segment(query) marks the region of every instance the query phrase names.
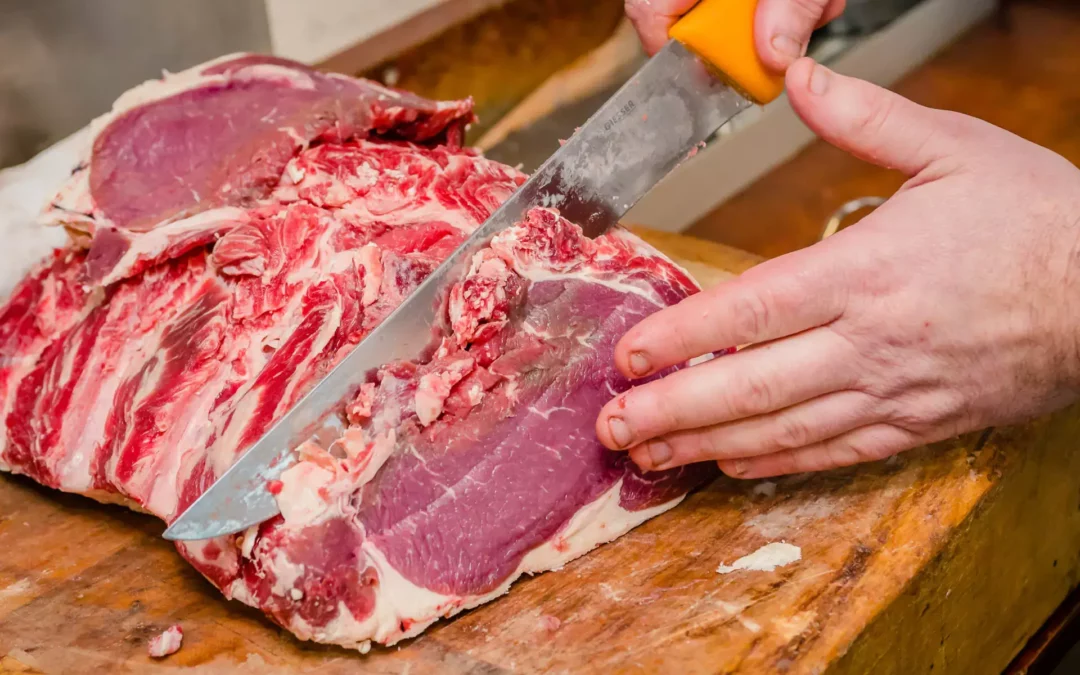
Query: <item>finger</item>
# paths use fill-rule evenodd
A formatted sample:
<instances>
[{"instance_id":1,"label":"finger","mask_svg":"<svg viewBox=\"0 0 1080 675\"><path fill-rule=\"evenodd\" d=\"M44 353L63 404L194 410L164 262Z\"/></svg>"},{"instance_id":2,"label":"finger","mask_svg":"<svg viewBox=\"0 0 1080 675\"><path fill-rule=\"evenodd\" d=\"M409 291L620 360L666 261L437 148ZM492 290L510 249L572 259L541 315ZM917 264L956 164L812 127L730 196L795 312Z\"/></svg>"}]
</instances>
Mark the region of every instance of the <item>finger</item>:
<instances>
[{"instance_id":1,"label":"finger","mask_svg":"<svg viewBox=\"0 0 1080 675\"><path fill-rule=\"evenodd\" d=\"M696 4L698 0L625 0L625 11L638 33L644 47L650 55L654 54L668 41L668 32L681 16L687 12Z\"/></svg>"},{"instance_id":2,"label":"finger","mask_svg":"<svg viewBox=\"0 0 1080 675\"><path fill-rule=\"evenodd\" d=\"M842 315L846 301L841 268L830 254L829 241L821 245L792 253L762 264L727 283L689 297L678 304L648 317L629 330L616 346L615 359L617 367L626 377L639 378L705 354L736 346L773 340L827 324Z\"/></svg>"},{"instance_id":3,"label":"finger","mask_svg":"<svg viewBox=\"0 0 1080 675\"><path fill-rule=\"evenodd\" d=\"M840 75L804 57L789 69L786 80L788 94L794 109L808 126L820 136L839 148L877 165L900 170L909 176L915 176L936 161L954 156L959 148L958 137L965 127L965 116L924 107L885 89L861 80Z\"/></svg>"},{"instance_id":4,"label":"finger","mask_svg":"<svg viewBox=\"0 0 1080 675\"><path fill-rule=\"evenodd\" d=\"M674 433L647 441L630 449L630 457L644 470L661 470L698 462L756 457L815 444L878 421L878 400L862 392L847 390L824 395L779 411L706 428Z\"/></svg>"},{"instance_id":5,"label":"finger","mask_svg":"<svg viewBox=\"0 0 1080 675\"><path fill-rule=\"evenodd\" d=\"M845 5L845 0L760 0L755 14L754 35L756 49L763 63L775 72L782 73L798 59L805 54L812 32L841 14Z\"/></svg>"},{"instance_id":6,"label":"finger","mask_svg":"<svg viewBox=\"0 0 1080 675\"><path fill-rule=\"evenodd\" d=\"M682 430L695 429L771 412L832 392L849 388L856 382L850 343L828 329L819 329L735 353L691 368L684 369L624 393L603 407L597 423L597 434L603 444L612 449L627 448L653 438Z\"/></svg>"},{"instance_id":7,"label":"finger","mask_svg":"<svg viewBox=\"0 0 1080 675\"><path fill-rule=\"evenodd\" d=\"M840 16L844 12L846 5L846 0L830 0L826 6L826 8L815 28L816 29L824 26Z\"/></svg>"},{"instance_id":8,"label":"finger","mask_svg":"<svg viewBox=\"0 0 1080 675\"><path fill-rule=\"evenodd\" d=\"M867 462L877 461L918 446L922 442L913 434L898 427L886 424L874 424L851 431L829 440L799 448L757 457L723 460L718 463L722 471L732 477L744 479L759 478L787 474L822 471Z\"/></svg>"}]
</instances>

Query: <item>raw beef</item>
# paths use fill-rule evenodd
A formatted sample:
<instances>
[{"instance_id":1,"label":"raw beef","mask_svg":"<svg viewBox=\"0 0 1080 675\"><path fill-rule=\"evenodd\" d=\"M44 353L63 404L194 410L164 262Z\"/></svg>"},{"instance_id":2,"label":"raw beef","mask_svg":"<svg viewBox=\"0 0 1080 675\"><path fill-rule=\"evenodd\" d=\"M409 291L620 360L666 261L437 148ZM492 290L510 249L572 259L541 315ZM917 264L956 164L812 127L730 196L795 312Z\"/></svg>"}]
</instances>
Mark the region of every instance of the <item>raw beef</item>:
<instances>
[{"instance_id":1,"label":"raw beef","mask_svg":"<svg viewBox=\"0 0 1080 675\"><path fill-rule=\"evenodd\" d=\"M280 59L233 56L143 86L122 97L113 112L95 123L92 149L45 213L74 234L74 244L37 265L0 312L0 468L29 475L45 485L139 508L171 521L384 317L525 179L520 173L459 147L462 128L472 117L469 102L434 103L363 81L324 75ZM602 403L631 385L611 367L614 343L634 322L697 291L690 277L642 241L621 229L591 241L553 210L537 209L478 254L446 306L448 330L431 359L386 365L341 413L347 429L340 438L307 443L295 450L300 460L271 485L283 514L236 536L180 545L180 552L228 596L256 607L301 638L366 650L372 640L391 645L440 619L504 593L518 576L554 569L671 507L710 473L701 467L643 474L623 454L604 451L592 433Z\"/></svg>"},{"instance_id":2,"label":"raw beef","mask_svg":"<svg viewBox=\"0 0 1080 675\"><path fill-rule=\"evenodd\" d=\"M81 164L45 214L48 222L63 225L89 241L88 273L90 281L105 284L125 278L164 258L172 258L214 240L221 232L249 220L246 208L264 199L277 184L286 165L299 149L310 144L380 136L422 141L444 139L455 146L472 117L470 101L435 103L364 80L317 72L299 64L270 57L247 55L226 57L161 80L149 82L122 95L111 112L92 124L93 146L87 161Z\"/></svg>"},{"instance_id":3,"label":"raw beef","mask_svg":"<svg viewBox=\"0 0 1080 675\"><path fill-rule=\"evenodd\" d=\"M163 658L177 652L181 648L183 639L183 631L181 625L173 625L158 635L151 639L148 645L148 654L153 658Z\"/></svg>"}]
</instances>

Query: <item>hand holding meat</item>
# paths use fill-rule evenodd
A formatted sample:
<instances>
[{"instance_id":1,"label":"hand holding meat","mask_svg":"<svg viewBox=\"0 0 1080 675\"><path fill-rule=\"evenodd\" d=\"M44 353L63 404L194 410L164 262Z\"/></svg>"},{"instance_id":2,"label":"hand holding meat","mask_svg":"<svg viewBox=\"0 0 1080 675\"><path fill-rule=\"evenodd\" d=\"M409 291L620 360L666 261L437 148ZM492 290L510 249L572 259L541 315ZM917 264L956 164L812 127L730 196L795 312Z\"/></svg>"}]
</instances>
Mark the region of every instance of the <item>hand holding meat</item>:
<instances>
[{"instance_id":1,"label":"hand holding meat","mask_svg":"<svg viewBox=\"0 0 1080 675\"><path fill-rule=\"evenodd\" d=\"M903 171L910 179L888 202L858 224L813 247L764 263L740 278L653 315L628 332L615 349L619 370L639 378L675 363L735 345L749 347L626 392L605 406L597 422L598 437L611 449L626 449L642 468L657 469L714 459L728 475L746 478L818 470L881 459L910 448L992 425L1014 422L1059 408L1077 399L1080 385L1080 172L1062 157L984 122L955 113L925 108L878 87L836 74L804 58L787 71L787 88L793 107L813 130L835 145L873 163Z\"/></svg>"}]
</instances>

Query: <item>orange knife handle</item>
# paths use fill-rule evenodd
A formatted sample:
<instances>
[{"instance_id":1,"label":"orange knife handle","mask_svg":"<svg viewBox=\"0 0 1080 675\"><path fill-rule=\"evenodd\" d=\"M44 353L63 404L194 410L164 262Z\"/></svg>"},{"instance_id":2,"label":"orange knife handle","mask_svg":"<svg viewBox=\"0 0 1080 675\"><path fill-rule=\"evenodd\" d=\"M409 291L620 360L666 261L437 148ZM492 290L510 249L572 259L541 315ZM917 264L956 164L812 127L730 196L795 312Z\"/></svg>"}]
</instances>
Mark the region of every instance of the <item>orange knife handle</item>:
<instances>
[{"instance_id":1,"label":"orange knife handle","mask_svg":"<svg viewBox=\"0 0 1080 675\"><path fill-rule=\"evenodd\" d=\"M783 90L783 77L768 70L760 60L755 49L753 28L757 0L701 0L694 8L674 25L669 34L713 67L727 82L759 104L765 104L777 98Z\"/></svg>"}]
</instances>

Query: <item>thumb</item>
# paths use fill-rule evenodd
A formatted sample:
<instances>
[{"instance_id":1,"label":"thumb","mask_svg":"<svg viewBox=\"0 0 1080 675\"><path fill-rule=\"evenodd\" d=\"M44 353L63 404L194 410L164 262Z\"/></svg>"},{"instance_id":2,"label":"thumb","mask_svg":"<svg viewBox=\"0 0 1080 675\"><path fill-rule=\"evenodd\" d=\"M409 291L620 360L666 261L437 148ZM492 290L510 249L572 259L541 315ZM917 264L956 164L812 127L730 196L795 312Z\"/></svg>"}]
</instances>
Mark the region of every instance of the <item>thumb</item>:
<instances>
[{"instance_id":1,"label":"thumb","mask_svg":"<svg viewBox=\"0 0 1080 675\"><path fill-rule=\"evenodd\" d=\"M922 106L885 89L864 81L838 74L808 58L798 60L788 71L786 81L788 96L795 111L814 132L835 146L873 164L914 176L938 161L955 155L959 149L957 134L963 116Z\"/></svg>"}]
</instances>

